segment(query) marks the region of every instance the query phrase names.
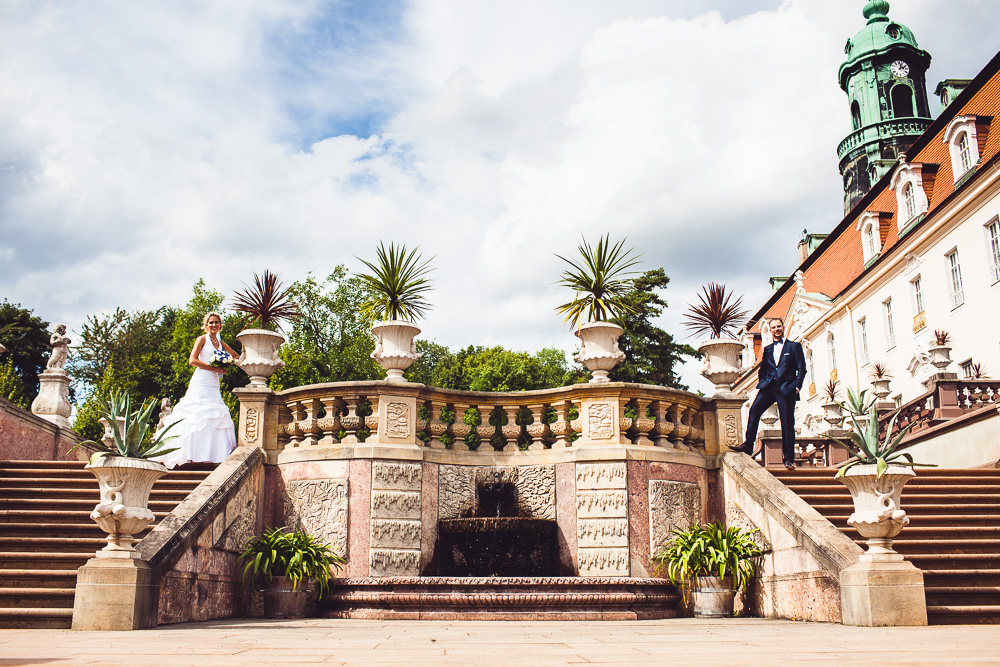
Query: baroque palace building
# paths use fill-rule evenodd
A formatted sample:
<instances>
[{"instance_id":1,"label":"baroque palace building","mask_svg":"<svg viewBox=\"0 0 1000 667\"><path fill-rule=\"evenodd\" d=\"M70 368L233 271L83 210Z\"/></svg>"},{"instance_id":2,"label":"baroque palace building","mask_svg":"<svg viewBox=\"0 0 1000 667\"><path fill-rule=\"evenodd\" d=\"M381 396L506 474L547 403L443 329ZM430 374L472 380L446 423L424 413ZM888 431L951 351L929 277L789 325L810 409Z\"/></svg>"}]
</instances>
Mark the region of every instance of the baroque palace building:
<instances>
[{"instance_id":1,"label":"baroque palace building","mask_svg":"<svg viewBox=\"0 0 1000 667\"><path fill-rule=\"evenodd\" d=\"M847 94L853 131L838 147L847 216L828 234L809 234L799 243L801 262L788 279L772 279L773 294L750 319L742 335L744 372L733 389L753 393L761 351L770 341L765 321L775 316L784 320L788 337L804 344L809 374L795 415L800 438L814 436L831 428L823 419L824 389L830 380L837 380L842 401L848 388L870 388L875 363L886 367L891 377L889 400L899 405L928 400L940 381L1000 374L1000 129L992 122L1000 110L1000 53L972 81L947 79L936 88L943 110L937 119L930 120L925 75L931 56L919 48L911 30L888 18L888 1L870 0L863 9L867 24L846 45L847 58L839 73L840 84ZM981 424L977 439L989 441L977 453L958 462L979 466L1000 457L1000 419L994 408L988 437ZM934 331L949 333L952 363L933 365Z\"/></svg>"}]
</instances>

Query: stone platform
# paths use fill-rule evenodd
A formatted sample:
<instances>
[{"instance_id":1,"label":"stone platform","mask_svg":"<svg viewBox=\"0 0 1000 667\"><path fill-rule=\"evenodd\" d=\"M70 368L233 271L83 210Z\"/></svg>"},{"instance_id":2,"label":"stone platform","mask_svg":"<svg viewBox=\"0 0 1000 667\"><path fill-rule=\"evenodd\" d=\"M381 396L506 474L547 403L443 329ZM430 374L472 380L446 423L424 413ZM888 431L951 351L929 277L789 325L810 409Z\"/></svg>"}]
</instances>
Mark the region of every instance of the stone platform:
<instances>
[{"instance_id":1,"label":"stone platform","mask_svg":"<svg viewBox=\"0 0 1000 667\"><path fill-rule=\"evenodd\" d=\"M552 577L524 578L393 577L339 579L320 605L319 615L329 618L439 620L637 620L673 618L681 616L680 596L676 588L664 579L620 577Z\"/></svg>"}]
</instances>

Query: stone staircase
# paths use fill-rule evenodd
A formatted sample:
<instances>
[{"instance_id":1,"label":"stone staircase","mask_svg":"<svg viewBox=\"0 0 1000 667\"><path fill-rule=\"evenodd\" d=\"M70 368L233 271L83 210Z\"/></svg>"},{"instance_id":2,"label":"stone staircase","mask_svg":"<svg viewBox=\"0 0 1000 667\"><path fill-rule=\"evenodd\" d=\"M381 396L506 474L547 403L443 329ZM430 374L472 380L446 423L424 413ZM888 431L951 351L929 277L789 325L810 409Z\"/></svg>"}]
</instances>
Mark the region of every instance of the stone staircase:
<instances>
[{"instance_id":1,"label":"stone staircase","mask_svg":"<svg viewBox=\"0 0 1000 667\"><path fill-rule=\"evenodd\" d=\"M77 570L105 544L105 534L88 515L100 498L97 483L93 475L84 469L85 462L59 461L0 461L0 628L70 628ZM172 471L156 482L151 493L149 506L160 521L214 469L214 464L205 464L183 470Z\"/></svg>"},{"instance_id":2,"label":"stone staircase","mask_svg":"<svg viewBox=\"0 0 1000 667\"><path fill-rule=\"evenodd\" d=\"M1000 469L917 469L917 477L903 488L901 502L911 521L894 543L894 548L923 572L929 624L1000 624ZM845 486L834 479L835 470L827 468L800 468L790 472L772 470L775 476L863 547L863 542L856 530L846 525L853 508L851 497Z\"/></svg>"}]
</instances>

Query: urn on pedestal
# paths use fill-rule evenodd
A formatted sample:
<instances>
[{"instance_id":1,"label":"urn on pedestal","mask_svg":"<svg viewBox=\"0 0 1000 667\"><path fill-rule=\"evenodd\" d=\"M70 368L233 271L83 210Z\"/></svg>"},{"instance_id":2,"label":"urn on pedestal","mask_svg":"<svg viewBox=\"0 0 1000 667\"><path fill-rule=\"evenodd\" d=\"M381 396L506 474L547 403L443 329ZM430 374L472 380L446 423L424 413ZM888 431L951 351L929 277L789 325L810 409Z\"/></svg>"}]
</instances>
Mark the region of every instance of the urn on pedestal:
<instances>
[{"instance_id":1,"label":"urn on pedestal","mask_svg":"<svg viewBox=\"0 0 1000 667\"><path fill-rule=\"evenodd\" d=\"M591 383L604 383L609 382L608 372L625 359L625 354L619 349L618 338L623 332L622 328L612 322L593 322L582 325L574 334L581 339L581 351L574 357L592 372Z\"/></svg>"},{"instance_id":2,"label":"urn on pedestal","mask_svg":"<svg viewBox=\"0 0 1000 667\"><path fill-rule=\"evenodd\" d=\"M280 332L282 323L292 321L299 316L298 306L290 299L291 287L283 289L283 285L275 274L265 269L262 276L254 275L254 285L236 293L233 303L233 308L249 317L251 325L236 336L243 348L239 363L240 367L250 376L250 386L265 387L270 376L285 366L278 356L281 345L285 342L285 338Z\"/></svg>"},{"instance_id":3,"label":"urn on pedestal","mask_svg":"<svg viewBox=\"0 0 1000 667\"><path fill-rule=\"evenodd\" d=\"M423 355L415 349L415 337L420 333L420 329L412 323L398 320L380 322L372 327L371 331L376 336L376 347L370 356L387 372L387 382L405 382L403 372Z\"/></svg>"},{"instance_id":4,"label":"urn on pedestal","mask_svg":"<svg viewBox=\"0 0 1000 667\"><path fill-rule=\"evenodd\" d=\"M691 332L692 337L709 334L709 338L699 345L698 350L706 362L701 374L715 385L716 392L721 393L729 392L733 383L738 379L741 373L740 367L743 345L733 335L746 318L746 311L741 309L742 297L736 297L721 284L709 283L698 296L699 303L689 305L685 318L685 325Z\"/></svg>"}]
</instances>

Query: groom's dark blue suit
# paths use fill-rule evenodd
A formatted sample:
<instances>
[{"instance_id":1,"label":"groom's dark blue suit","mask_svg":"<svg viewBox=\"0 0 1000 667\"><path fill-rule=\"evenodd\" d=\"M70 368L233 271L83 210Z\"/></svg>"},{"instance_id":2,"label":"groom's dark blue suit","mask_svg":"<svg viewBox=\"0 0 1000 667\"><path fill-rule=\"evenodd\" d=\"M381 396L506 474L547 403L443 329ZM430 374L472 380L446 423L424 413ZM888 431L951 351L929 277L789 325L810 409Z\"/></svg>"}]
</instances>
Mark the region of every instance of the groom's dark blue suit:
<instances>
[{"instance_id":1,"label":"groom's dark blue suit","mask_svg":"<svg viewBox=\"0 0 1000 667\"><path fill-rule=\"evenodd\" d=\"M806 366L802 346L797 342L784 339L778 363L775 363L774 346L778 343L773 343L765 347L758 373L758 393L750 409L744 446L751 449L756 440L759 421L765 411L773 404L777 404L782 433L783 461L786 465L794 462L794 407L806 375Z\"/></svg>"}]
</instances>

